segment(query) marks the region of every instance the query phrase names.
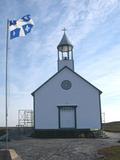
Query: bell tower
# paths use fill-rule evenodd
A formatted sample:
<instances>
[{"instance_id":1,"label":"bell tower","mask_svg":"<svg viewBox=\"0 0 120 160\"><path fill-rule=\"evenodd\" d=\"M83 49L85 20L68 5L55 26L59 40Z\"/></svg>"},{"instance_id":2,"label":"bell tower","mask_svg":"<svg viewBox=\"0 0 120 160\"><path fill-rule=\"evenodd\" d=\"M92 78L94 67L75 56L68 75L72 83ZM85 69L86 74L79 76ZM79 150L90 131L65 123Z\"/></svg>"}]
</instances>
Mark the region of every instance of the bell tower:
<instances>
[{"instance_id":1,"label":"bell tower","mask_svg":"<svg viewBox=\"0 0 120 160\"><path fill-rule=\"evenodd\" d=\"M62 69L62 68L66 66L73 70L74 72L74 67L73 52L73 46L69 40L68 39L65 32L66 31L65 27L63 30L64 32L63 36L60 42L57 47L58 53L58 71Z\"/></svg>"}]
</instances>

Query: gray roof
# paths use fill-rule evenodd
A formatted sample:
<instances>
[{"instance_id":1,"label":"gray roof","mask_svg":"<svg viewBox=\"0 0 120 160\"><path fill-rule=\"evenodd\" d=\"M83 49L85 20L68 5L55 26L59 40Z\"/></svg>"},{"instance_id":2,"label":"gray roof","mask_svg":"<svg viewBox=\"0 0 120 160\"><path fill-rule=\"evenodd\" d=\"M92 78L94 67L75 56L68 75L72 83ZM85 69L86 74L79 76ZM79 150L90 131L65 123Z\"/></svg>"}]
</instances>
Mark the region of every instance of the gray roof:
<instances>
[{"instance_id":1,"label":"gray roof","mask_svg":"<svg viewBox=\"0 0 120 160\"><path fill-rule=\"evenodd\" d=\"M63 36L60 42L57 47L57 48L61 46L68 45L73 47L73 46L69 40L68 39L65 33L65 31L63 35Z\"/></svg>"}]
</instances>

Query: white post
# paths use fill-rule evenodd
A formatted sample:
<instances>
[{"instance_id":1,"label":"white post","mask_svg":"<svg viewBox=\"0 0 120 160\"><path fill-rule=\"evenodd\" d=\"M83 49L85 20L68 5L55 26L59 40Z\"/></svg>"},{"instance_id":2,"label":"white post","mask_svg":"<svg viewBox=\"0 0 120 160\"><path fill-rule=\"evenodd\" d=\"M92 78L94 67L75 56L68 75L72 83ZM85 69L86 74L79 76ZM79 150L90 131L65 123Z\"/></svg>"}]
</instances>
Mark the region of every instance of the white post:
<instances>
[{"instance_id":1,"label":"white post","mask_svg":"<svg viewBox=\"0 0 120 160\"><path fill-rule=\"evenodd\" d=\"M5 101L6 115L5 113L6 121L6 149L8 149L8 46L9 32L9 20L7 20L7 24L6 39L6 60L5 64L6 62L5 73Z\"/></svg>"}]
</instances>

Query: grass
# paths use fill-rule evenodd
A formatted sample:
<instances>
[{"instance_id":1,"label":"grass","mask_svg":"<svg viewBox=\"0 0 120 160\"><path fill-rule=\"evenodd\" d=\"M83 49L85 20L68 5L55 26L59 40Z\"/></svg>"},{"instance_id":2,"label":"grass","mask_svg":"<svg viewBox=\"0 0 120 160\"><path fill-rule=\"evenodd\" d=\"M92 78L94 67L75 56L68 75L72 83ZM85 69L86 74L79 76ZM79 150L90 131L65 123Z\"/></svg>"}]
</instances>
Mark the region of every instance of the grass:
<instances>
[{"instance_id":1,"label":"grass","mask_svg":"<svg viewBox=\"0 0 120 160\"><path fill-rule=\"evenodd\" d=\"M104 131L113 132L120 132L120 121L116 121L118 122L114 122L104 123L103 125L103 129Z\"/></svg>"},{"instance_id":2,"label":"grass","mask_svg":"<svg viewBox=\"0 0 120 160\"><path fill-rule=\"evenodd\" d=\"M120 160L120 146L111 146L113 147L103 148L98 151L99 154L103 155L103 158L98 159L101 160Z\"/></svg>"}]
</instances>

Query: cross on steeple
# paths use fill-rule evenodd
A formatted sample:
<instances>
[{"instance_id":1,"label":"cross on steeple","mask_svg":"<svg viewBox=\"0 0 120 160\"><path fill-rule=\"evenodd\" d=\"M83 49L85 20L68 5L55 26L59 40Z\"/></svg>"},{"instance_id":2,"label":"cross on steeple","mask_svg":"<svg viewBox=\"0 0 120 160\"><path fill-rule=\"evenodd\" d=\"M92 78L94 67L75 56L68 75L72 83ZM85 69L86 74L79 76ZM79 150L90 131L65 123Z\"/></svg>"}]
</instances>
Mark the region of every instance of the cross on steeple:
<instances>
[{"instance_id":1,"label":"cross on steeple","mask_svg":"<svg viewBox=\"0 0 120 160\"><path fill-rule=\"evenodd\" d=\"M66 29L67 28L63 28L62 31L64 31L65 34Z\"/></svg>"}]
</instances>

